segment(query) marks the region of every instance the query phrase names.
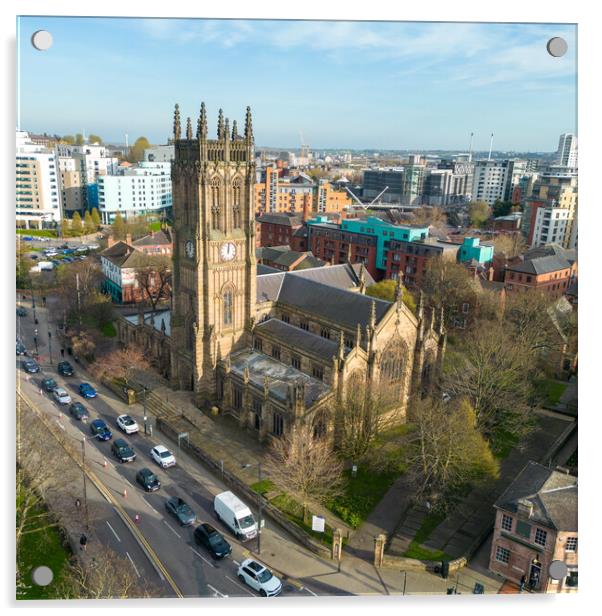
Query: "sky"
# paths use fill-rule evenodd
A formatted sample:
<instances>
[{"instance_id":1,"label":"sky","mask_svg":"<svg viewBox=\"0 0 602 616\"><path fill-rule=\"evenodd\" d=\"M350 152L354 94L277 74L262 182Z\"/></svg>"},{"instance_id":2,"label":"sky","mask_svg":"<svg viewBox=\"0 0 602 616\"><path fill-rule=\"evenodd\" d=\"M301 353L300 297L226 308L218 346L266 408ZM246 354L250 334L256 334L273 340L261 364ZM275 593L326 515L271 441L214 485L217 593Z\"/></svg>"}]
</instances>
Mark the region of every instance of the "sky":
<instances>
[{"instance_id":1,"label":"sky","mask_svg":"<svg viewBox=\"0 0 602 616\"><path fill-rule=\"evenodd\" d=\"M130 143L143 134L153 143L165 143L172 131L174 103L179 103L182 117L192 116L195 127L201 100L207 104L210 133L216 130L218 110L223 107L225 116L243 125L246 106L252 107L256 146L299 147L301 139L315 148L450 150L466 151L473 131L473 150L488 150L492 131L495 151L555 151L561 132L576 132L576 56L577 30L575 25L386 22L296 21L106 18L20 17L17 26L18 121L22 130L55 134L95 133L106 141L123 143L127 132ZM31 35L40 28L53 34L53 47L40 52L31 45ZM553 36L564 37L569 51L560 59L548 55L545 44Z\"/></svg>"}]
</instances>

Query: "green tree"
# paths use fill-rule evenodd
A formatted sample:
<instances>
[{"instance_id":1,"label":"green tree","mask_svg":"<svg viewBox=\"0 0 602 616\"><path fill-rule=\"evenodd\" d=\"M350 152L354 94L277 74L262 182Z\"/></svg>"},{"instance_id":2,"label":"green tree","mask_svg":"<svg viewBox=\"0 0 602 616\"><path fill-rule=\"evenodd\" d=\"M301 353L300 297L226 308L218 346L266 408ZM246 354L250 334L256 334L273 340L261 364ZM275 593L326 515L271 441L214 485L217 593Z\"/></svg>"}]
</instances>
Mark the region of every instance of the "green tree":
<instances>
[{"instance_id":1,"label":"green tree","mask_svg":"<svg viewBox=\"0 0 602 616\"><path fill-rule=\"evenodd\" d=\"M88 142L91 144L97 144L102 145L103 141L101 137L97 135L93 134L90 134L88 138Z\"/></svg>"},{"instance_id":2,"label":"green tree","mask_svg":"<svg viewBox=\"0 0 602 616\"><path fill-rule=\"evenodd\" d=\"M113 222L111 226L112 228L112 235L115 240L121 240L125 239L126 235L126 224L123 219L120 212L118 212L115 217Z\"/></svg>"},{"instance_id":3,"label":"green tree","mask_svg":"<svg viewBox=\"0 0 602 616\"><path fill-rule=\"evenodd\" d=\"M83 134L79 133L77 133L75 137L75 145L83 145L84 143L84 139Z\"/></svg>"},{"instance_id":4,"label":"green tree","mask_svg":"<svg viewBox=\"0 0 602 616\"><path fill-rule=\"evenodd\" d=\"M81 215L76 211L73 215L71 225L71 231L74 236L81 236L84 230L82 222Z\"/></svg>"},{"instance_id":5,"label":"green tree","mask_svg":"<svg viewBox=\"0 0 602 616\"><path fill-rule=\"evenodd\" d=\"M397 285L397 281L390 279L386 279L372 285L366 289L366 295L391 302L395 302L395 297ZM402 286L402 302L414 313L416 313L416 304L413 296L406 288Z\"/></svg>"},{"instance_id":6,"label":"green tree","mask_svg":"<svg viewBox=\"0 0 602 616\"><path fill-rule=\"evenodd\" d=\"M470 203L469 208L469 216L471 225L475 227L482 227L487 220L491 217L491 209L486 202L482 201L476 201Z\"/></svg>"},{"instance_id":7,"label":"green tree","mask_svg":"<svg viewBox=\"0 0 602 616\"><path fill-rule=\"evenodd\" d=\"M502 201L499 199L497 199L494 204L493 209L493 216L497 217L509 215L512 210L513 206L512 202L508 201Z\"/></svg>"},{"instance_id":8,"label":"green tree","mask_svg":"<svg viewBox=\"0 0 602 616\"><path fill-rule=\"evenodd\" d=\"M66 135L61 138L61 142L71 145L75 144L75 139L73 135Z\"/></svg>"},{"instance_id":9,"label":"green tree","mask_svg":"<svg viewBox=\"0 0 602 616\"><path fill-rule=\"evenodd\" d=\"M19 289L24 289L29 288L31 281L30 272L29 270L31 266L31 260L28 260L26 255L27 251L26 247L17 242L16 267L16 287Z\"/></svg>"},{"instance_id":10,"label":"green tree","mask_svg":"<svg viewBox=\"0 0 602 616\"><path fill-rule=\"evenodd\" d=\"M86 211L84 217L84 230L85 234L89 234L93 233L96 229L96 225L95 225L91 215L90 211Z\"/></svg>"},{"instance_id":11,"label":"green tree","mask_svg":"<svg viewBox=\"0 0 602 616\"><path fill-rule=\"evenodd\" d=\"M130 149L129 158L130 162L138 162L144 160L144 153L145 149L150 148L151 145L146 137L142 136L137 139L134 144Z\"/></svg>"},{"instance_id":12,"label":"green tree","mask_svg":"<svg viewBox=\"0 0 602 616\"><path fill-rule=\"evenodd\" d=\"M61 235L63 238L72 236L71 235L71 225L69 219L66 217L64 217L61 222Z\"/></svg>"},{"instance_id":13,"label":"green tree","mask_svg":"<svg viewBox=\"0 0 602 616\"><path fill-rule=\"evenodd\" d=\"M91 214L92 220L95 226L95 229L98 229L101 225L101 218L99 212L97 208L93 208Z\"/></svg>"}]
</instances>

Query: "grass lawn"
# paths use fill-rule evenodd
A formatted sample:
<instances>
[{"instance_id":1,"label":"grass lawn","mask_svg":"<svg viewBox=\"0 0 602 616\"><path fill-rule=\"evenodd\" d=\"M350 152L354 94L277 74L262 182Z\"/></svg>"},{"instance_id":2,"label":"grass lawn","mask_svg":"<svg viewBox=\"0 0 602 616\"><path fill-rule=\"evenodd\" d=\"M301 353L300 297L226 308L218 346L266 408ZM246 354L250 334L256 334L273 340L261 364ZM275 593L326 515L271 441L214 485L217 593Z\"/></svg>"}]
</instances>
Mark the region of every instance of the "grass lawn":
<instances>
[{"instance_id":1,"label":"grass lawn","mask_svg":"<svg viewBox=\"0 0 602 616\"><path fill-rule=\"evenodd\" d=\"M160 231L161 227L161 221L154 221L149 224L150 230L154 232Z\"/></svg>"},{"instance_id":2,"label":"grass lawn","mask_svg":"<svg viewBox=\"0 0 602 616\"><path fill-rule=\"evenodd\" d=\"M493 438L490 444L494 456L502 461L519 442L518 438L508 432L500 430Z\"/></svg>"},{"instance_id":3,"label":"grass lawn","mask_svg":"<svg viewBox=\"0 0 602 616\"><path fill-rule=\"evenodd\" d=\"M327 545L332 545L333 529L325 524L325 533L320 533L316 532L311 529L311 523L307 524L303 519L303 506L287 494L281 494L271 499L270 503L276 507L291 521L303 529L305 532L316 540Z\"/></svg>"},{"instance_id":4,"label":"grass lawn","mask_svg":"<svg viewBox=\"0 0 602 616\"><path fill-rule=\"evenodd\" d=\"M58 237L57 231L53 230L18 229L17 229L15 230L18 235L34 236L39 237L50 237L54 238Z\"/></svg>"},{"instance_id":5,"label":"grass lawn","mask_svg":"<svg viewBox=\"0 0 602 616\"><path fill-rule=\"evenodd\" d=\"M110 322L103 325L99 328L102 334L106 337L114 337L117 335L117 331L113 323L111 322Z\"/></svg>"},{"instance_id":6,"label":"grass lawn","mask_svg":"<svg viewBox=\"0 0 602 616\"><path fill-rule=\"evenodd\" d=\"M561 397L566 389L568 384L565 382L548 379L544 379L537 384L538 391L545 397L548 404L555 405L559 402Z\"/></svg>"},{"instance_id":7,"label":"grass lawn","mask_svg":"<svg viewBox=\"0 0 602 616\"><path fill-rule=\"evenodd\" d=\"M440 550L428 550L420 545L427 540L432 532L446 517L442 514L432 513L426 516L421 526L416 533L408 549L404 554L405 557L423 560L451 560L451 557Z\"/></svg>"},{"instance_id":8,"label":"grass lawn","mask_svg":"<svg viewBox=\"0 0 602 616\"><path fill-rule=\"evenodd\" d=\"M263 495L277 488L275 485L270 479L263 479L263 480L256 482L250 486L252 490L259 494Z\"/></svg>"},{"instance_id":9,"label":"grass lawn","mask_svg":"<svg viewBox=\"0 0 602 616\"><path fill-rule=\"evenodd\" d=\"M19 570L23 576L23 580L17 595L19 600L46 599L55 598L54 589L61 578L70 555L69 551L63 547L60 531L55 527L50 527L35 533L24 535L21 541L17 560ZM43 565L48 566L54 573L54 582L45 587L34 584L32 578L32 573L35 568ZM37 520L39 525L43 526L49 522L48 517L44 516ZM34 513L42 513L41 510Z\"/></svg>"}]
</instances>

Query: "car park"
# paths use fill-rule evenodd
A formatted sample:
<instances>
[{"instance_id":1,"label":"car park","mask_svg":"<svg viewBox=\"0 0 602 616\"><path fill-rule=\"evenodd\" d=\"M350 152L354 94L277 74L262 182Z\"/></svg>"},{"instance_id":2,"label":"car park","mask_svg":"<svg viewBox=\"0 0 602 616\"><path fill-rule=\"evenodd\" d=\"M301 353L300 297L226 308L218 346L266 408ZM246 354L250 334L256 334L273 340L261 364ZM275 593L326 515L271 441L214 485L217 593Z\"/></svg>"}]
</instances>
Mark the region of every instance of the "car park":
<instances>
[{"instance_id":1,"label":"car park","mask_svg":"<svg viewBox=\"0 0 602 616\"><path fill-rule=\"evenodd\" d=\"M133 434L139 432L139 427L136 421L132 419L129 415L125 414L118 416L116 421L117 425L121 430L127 434Z\"/></svg>"},{"instance_id":2,"label":"car park","mask_svg":"<svg viewBox=\"0 0 602 616\"><path fill-rule=\"evenodd\" d=\"M74 249L70 248L66 248L61 252L65 255L70 255L74 253L75 251Z\"/></svg>"},{"instance_id":3,"label":"car park","mask_svg":"<svg viewBox=\"0 0 602 616\"><path fill-rule=\"evenodd\" d=\"M75 402L70 405L69 410L70 413L75 419L80 420L89 419L89 414L87 410L84 405L79 402Z\"/></svg>"},{"instance_id":4,"label":"car park","mask_svg":"<svg viewBox=\"0 0 602 616\"><path fill-rule=\"evenodd\" d=\"M153 460L163 468L167 468L175 465L176 461L175 457L167 448L162 445L157 445L151 449L150 453Z\"/></svg>"},{"instance_id":5,"label":"car park","mask_svg":"<svg viewBox=\"0 0 602 616\"><path fill-rule=\"evenodd\" d=\"M249 586L261 594L261 596L268 597L276 596L282 592L282 582L266 567L260 563L252 559L247 559L240 564L238 571L238 577L241 582Z\"/></svg>"},{"instance_id":6,"label":"car park","mask_svg":"<svg viewBox=\"0 0 602 616\"><path fill-rule=\"evenodd\" d=\"M34 253L29 255L32 260L36 260L38 259L38 255Z\"/></svg>"},{"instance_id":7,"label":"car park","mask_svg":"<svg viewBox=\"0 0 602 616\"><path fill-rule=\"evenodd\" d=\"M86 247L90 250L96 250L100 249L100 245L95 243L94 244L90 244Z\"/></svg>"},{"instance_id":8,"label":"car park","mask_svg":"<svg viewBox=\"0 0 602 616\"><path fill-rule=\"evenodd\" d=\"M45 392L49 393L53 392L57 387L58 389L58 385L54 378L50 377L42 379L42 388L43 388Z\"/></svg>"},{"instance_id":9,"label":"car park","mask_svg":"<svg viewBox=\"0 0 602 616\"><path fill-rule=\"evenodd\" d=\"M147 492L151 492L155 491L159 489L161 484L157 476L149 469L145 467L139 471L136 475L136 480Z\"/></svg>"},{"instance_id":10,"label":"car park","mask_svg":"<svg viewBox=\"0 0 602 616\"><path fill-rule=\"evenodd\" d=\"M97 397L97 393L95 389L88 383L81 383L79 386L79 392L81 396L88 399Z\"/></svg>"},{"instance_id":11,"label":"car park","mask_svg":"<svg viewBox=\"0 0 602 616\"><path fill-rule=\"evenodd\" d=\"M40 370L40 368L36 361L32 359L25 359L22 363L24 369L27 373L32 374L38 373Z\"/></svg>"},{"instance_id":12,"label":"car park","mask_svg":"<svg viewBox=\"0 0 602 616\"><path fill-rule=\"evenodd\" d=\"M57 368L59 375L64 376L73 376L74 374L74 370L70 362L66 361L62 361L58 364Z\"/></svg>"},{"instance_id":13,"label":"car park","mask_svg":"<svg viewBox=\"0 0 602 616\"><path fill-rule=\"evenodd\" d=\"M181 526L191 526L196 520L196 515L187 503L180 498L175 496L168 499L165 504L167 512L175 518L179 522Z\"/></svg>"},{"instance_id":14,"label":"car park","mask_svg":"<svg viewBox=\"0 0 602 616\"><path fill-rule=\"evenodd\" d=\"M132 447L122 438L117 438L112 444L111 449L113 453L121 463L134 461L136 459L136 455Z\"/></svg>"},{"instance_id":15,"label":"car park","mask_svg":"<svg viewBox=\"0 0 602 616\"><path fill-rule=\"evenodd\" d=\"M193 535L196 543L205 547L215 559L221 559L231 554L232 550L231 546L226 540L221 533L220 533L208 523L203 523L195 528Z\"/></svg>"},{"instance_id":16,"label":"car park","mask_svg":"<svg viewBox=\"0 0 602 616\"><path fill-rule=\"evenodd\" d=\"M104 421L100 419L94 419L90 424L90 429L92 434L100 440L107 441L112 438L112 433Z\"/></svg>"},{"instance_id":17,"label":"car park","mask_svg":"<svg viewBox=\"0 0 602 616\"><path fill-rule=\"evenodd\" d=\"M61 387L56 387L52 393L55 401L62 405L67 404L71 404L72 400L71 397L65 389Z\"/></svg>"}]
</instances>

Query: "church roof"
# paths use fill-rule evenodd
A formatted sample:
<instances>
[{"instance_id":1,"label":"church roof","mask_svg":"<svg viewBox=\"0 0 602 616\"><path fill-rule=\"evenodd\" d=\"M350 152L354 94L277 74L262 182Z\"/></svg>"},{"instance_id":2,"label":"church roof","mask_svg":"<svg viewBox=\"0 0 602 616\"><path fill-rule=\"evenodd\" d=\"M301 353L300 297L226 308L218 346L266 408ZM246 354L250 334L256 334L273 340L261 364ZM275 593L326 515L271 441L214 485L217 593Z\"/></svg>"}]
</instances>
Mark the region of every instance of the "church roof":
<instances>
[{"instance_id":1,"label":"church roof","mask_svg":"<svg viewBox=\"0 0 602 616\"><path fill-rule=\"evenodd\" d=\"M281 340L285 344L306 353L318 356L324 359L329 360L338 353L338 343L334 341L315 334L275 318L271 318L256 325L256 329L260 333L268 335Z\"/></svg>"}]
</instances>

